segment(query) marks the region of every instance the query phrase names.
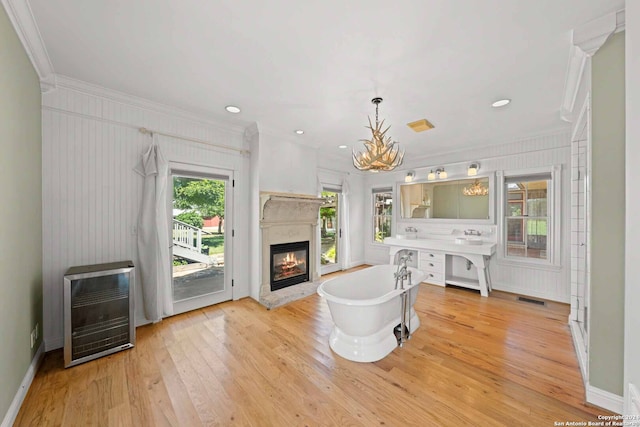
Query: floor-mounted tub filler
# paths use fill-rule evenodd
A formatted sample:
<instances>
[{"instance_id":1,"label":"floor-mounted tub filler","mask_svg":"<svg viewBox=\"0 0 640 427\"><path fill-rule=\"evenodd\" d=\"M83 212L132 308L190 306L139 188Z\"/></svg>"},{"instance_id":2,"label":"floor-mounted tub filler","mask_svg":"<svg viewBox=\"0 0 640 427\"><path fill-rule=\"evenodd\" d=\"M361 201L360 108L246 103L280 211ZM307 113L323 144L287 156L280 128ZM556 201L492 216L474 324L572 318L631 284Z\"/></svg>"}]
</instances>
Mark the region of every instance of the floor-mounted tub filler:
<instances>
[{"instance_id":1,"label":"floor-mounted tub filler","mask_svg":"<svg viewBox=\"0 0 640 427\"><path fill-rule=\"evenodd\" d=\"M358 362L372 362L382 359L391 352L419 327L420 321L413 307L419 290L419 285L427 276L421 271L407 266L405 261L404 274L400 265L380 265L339 276L322 283L318 288L318 294L326 299L334 324L330 337L330 347L336 353L346 359ZM407 328L399 327L403 322Z\"/></svg>"}]
</instances>

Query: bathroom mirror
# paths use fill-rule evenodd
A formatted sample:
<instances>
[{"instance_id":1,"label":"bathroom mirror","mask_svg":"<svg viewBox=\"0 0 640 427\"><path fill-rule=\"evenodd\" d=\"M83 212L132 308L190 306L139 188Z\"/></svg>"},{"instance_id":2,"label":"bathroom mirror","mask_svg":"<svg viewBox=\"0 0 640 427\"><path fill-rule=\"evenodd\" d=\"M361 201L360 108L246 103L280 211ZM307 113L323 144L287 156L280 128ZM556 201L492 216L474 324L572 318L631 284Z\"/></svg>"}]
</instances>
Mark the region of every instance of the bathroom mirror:
<instances>
[{"instance_id":1,"label":"bathroom mirror","mask_svg":"<svg viewBox=\"0 0 640 427\"><path fill-rule=\"evenodd\" d=\"M491 176L420 182L405 184L399 184L400 210L400 217L405 220L410 219L421 220L442 219L457 220L492 221L493 215L493 180Z\"/></svg>"}]
</instances>

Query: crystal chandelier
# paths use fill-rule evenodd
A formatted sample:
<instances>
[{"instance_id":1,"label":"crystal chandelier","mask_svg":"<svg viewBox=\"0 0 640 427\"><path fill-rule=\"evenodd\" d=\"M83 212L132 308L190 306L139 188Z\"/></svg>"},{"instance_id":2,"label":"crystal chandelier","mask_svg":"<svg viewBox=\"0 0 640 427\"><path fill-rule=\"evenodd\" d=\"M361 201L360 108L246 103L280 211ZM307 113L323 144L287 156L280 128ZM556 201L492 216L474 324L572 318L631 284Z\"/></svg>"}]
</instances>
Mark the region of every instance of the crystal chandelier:
<instances>
[{"instance_id":1,"label":"crystal chandelier","mask_svg":"<svg viewBox=\"0 0 640 427\"><path fill-rule=\"evenodd\" d=\"M390 171L402 164L404 152L399 150L399 147L395 146L398 142L392 141L390 137L386 136L386 132L390 129L389 125L383 132L382 128L385 120L378 122L378 106L384 99L377 97L370 101L376 105L375 128L372 126L370 118L368 118L369 126L366 127L372 131L372 140L365 139L361 140L366 148L366 152L352 152L354 166L359 170L375 172L382 171Z\"/></svg>"},{"instance_id":2,"label":"crystal chandelier","mask_svg":"<svg viewBox=\"0 0 640 427\"><path fill-rule=\"evenodd\" d=\"M476 179L470 186L466 187L463 188L463 194L466 196L483 196L488 195L489 191L488 187L484 186Z\"/></svg>"}]
</instances>

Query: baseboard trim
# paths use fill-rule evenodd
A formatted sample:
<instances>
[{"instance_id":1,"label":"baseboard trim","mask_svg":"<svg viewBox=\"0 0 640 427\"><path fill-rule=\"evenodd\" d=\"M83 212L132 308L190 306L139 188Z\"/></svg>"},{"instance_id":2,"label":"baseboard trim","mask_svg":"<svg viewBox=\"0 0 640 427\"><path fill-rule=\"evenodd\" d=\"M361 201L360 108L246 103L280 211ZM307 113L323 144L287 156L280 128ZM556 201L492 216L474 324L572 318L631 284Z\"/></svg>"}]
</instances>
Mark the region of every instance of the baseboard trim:
<instances>
[{"instance_id":1,"label":"baseboard trim","mask_svg":"<svg viewBox=\"0 0 640 427\"><path fill-rule=\"evenodd\" d=\"M569 325L573 341L574 347L579 364L585 389L585 391L588 383L587 370L587 356L586 351L580 349L585 349L585 344L581 333L579 327L575 321L569 319Z\"/></svg>"},{"instance_id":2,"label":"baseboard trim","mask_svg":"<svg viewBox=\"0 0 640 427\"><path fill-rule=\"evenodd\" d=\"M640 416L640 390L633 384L629 382L628 392L628 396L627 407L625 410L625 415L629 415Z\"/></svg>"},{"instance_id":3,"label":"baseboard trim","mask_svg":"<svg viewBox=\"0 0 640 427\"><path fill-rule=\"evenodd\" d=\"M33 358L8 410L4 418L0 427L11 427L14 423L23 402L40 365L44 356L44 342L42 342Z\"/></svg>"},{"instance_id":4,"label":"baseboard trim","mask_svg":"<svg viewBox=\"0 0 640 427\"><path fill-rule=\"evenodd\" d=\"M603 408L618 414L622 414L624 409L624 399L623 397L598 388L588 384L586 388L586 401L590 404Z\"/></svg>"},{"instance_id":5,"label":"baseboard trim","mask_svg":"<svg viewBox=\"0 0 640 427\"><path fill-rule=\"evenodd\" d=\"M346 269L348 269L367 264L363 261L365 260L359 260L357 261L353 261L350 263L348 265Z\"/></svg>"},{"instance_id":6,"label":"baseboard trim","mask_svg":"<svg viewBox=\"0 0 640 427\"><path fill-rule=\"evenodd\" d=\"M623 414L624 399L623 397L595 387L589 384L587 373L587 355L585 351L580 350L585 347L582 335L576 322L572 320L568 321L573 341L574 347L579 364L585 388L585 399L588 403L619 414Z\"/></svg>"}]
</instances>

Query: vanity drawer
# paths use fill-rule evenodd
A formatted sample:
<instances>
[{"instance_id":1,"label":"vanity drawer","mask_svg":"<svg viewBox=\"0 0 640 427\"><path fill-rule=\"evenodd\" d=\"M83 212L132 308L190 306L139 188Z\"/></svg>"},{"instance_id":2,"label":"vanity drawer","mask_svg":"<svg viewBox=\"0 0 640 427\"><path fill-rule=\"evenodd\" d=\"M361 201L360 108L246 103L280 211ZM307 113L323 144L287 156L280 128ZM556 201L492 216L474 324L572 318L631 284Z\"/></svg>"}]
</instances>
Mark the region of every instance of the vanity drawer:
<instances>
[{"instance_id":1,"label":"vanity drawer","mask_svg":"<svg viewBox=\"0 0 640 427\"><path fill-rule=\"evenodd\" d=\"M419 269L423 271L426 275L424 282L444 286L445 282L445 254L431 251L420 251L419 258Z\"/></svg>"},{"instance_id":2,"label":"vanity drawer","mask_svg":"<svg viewBox=\"0 0 640 427\"><path fill-rule=\"evenodd\" d=\"M436 261L435 259L421 259L419 266L420 269L425 272L443 273L444 263L440 261Z\"/></svg>"},{"instance_id":3,"label":"vanity drawer","mask_svg":"<svg viewBox=\"0 0 640 427\"><path fill-rule=\"evenodd\" d=\"M444 279L444 275L442 272L438 272L428 271L424 270L426 274L426 278L422 281L424 282L437 285L441 285L444 286L445 284Z\"/></svg>"},{"instance_id":4,"label":"vanity drawer","mask_svg":"<svg viewBox=\"0 0 640 427\"><path fill-rule=\"evenodd\" d=\"M420 251L420 260L422 265L426 262L433 262L444 263L444 255L445 254L441 253L426 251Z\"/></svg>"}]
</instances>

